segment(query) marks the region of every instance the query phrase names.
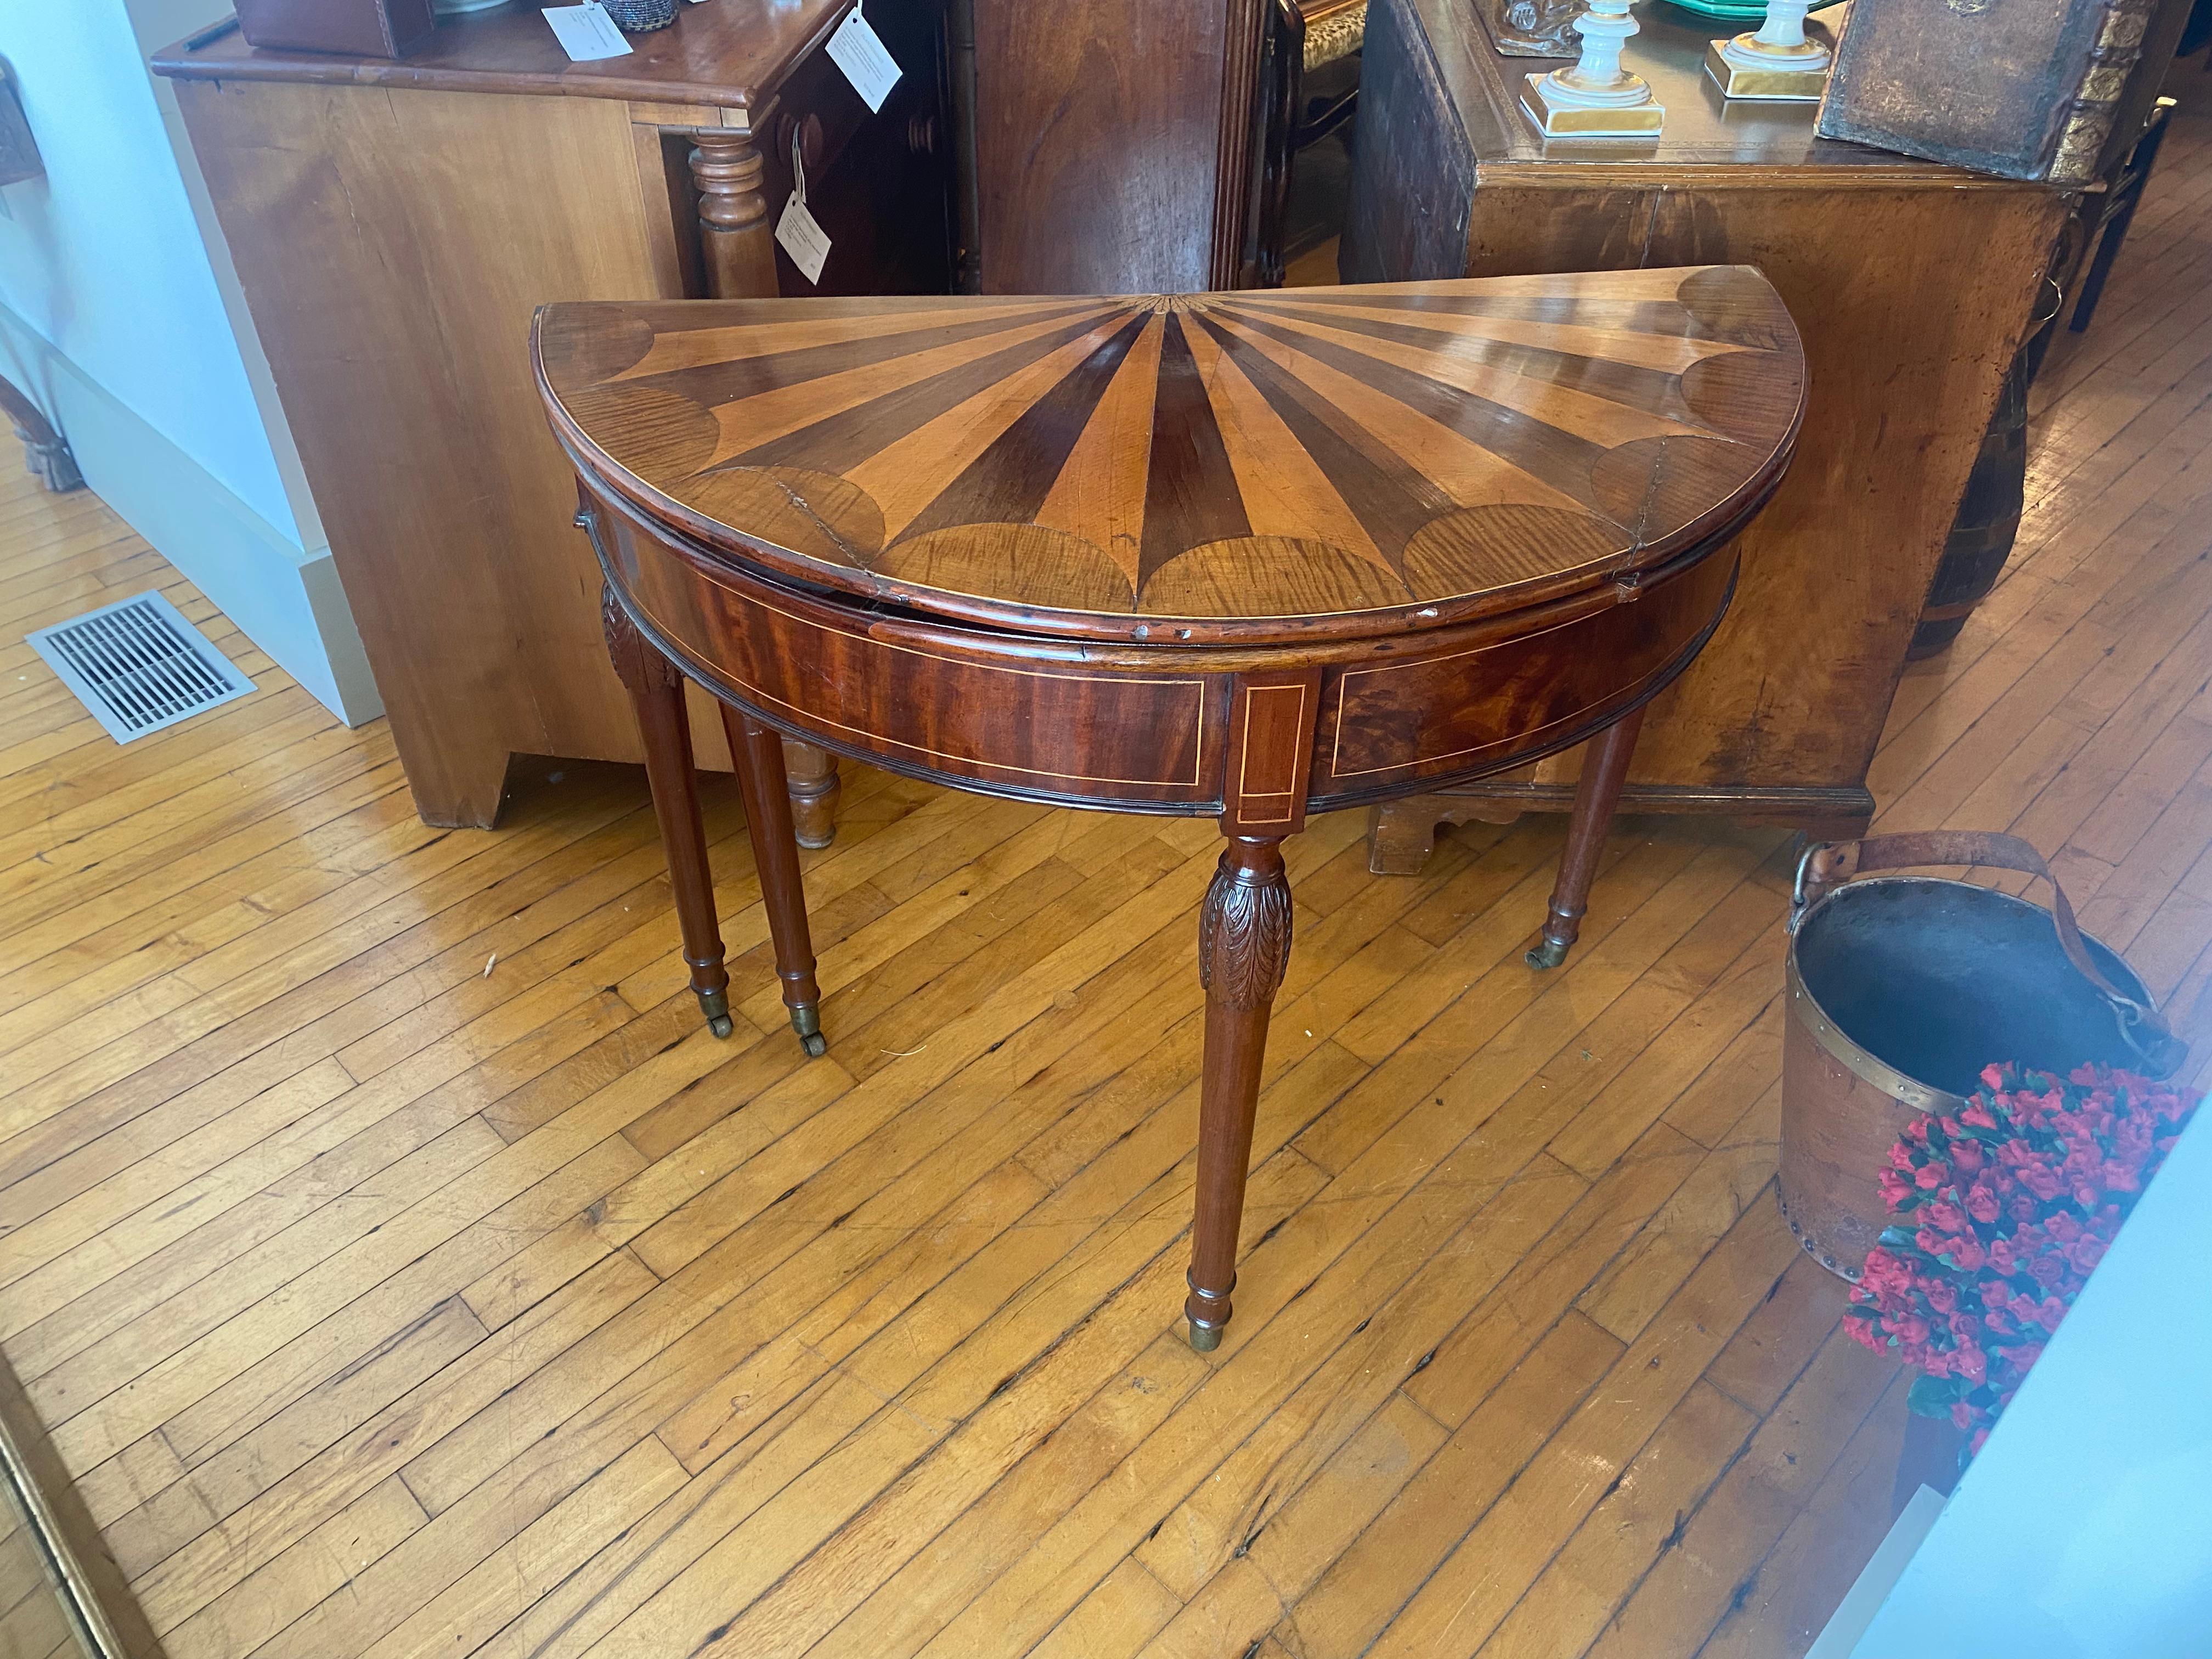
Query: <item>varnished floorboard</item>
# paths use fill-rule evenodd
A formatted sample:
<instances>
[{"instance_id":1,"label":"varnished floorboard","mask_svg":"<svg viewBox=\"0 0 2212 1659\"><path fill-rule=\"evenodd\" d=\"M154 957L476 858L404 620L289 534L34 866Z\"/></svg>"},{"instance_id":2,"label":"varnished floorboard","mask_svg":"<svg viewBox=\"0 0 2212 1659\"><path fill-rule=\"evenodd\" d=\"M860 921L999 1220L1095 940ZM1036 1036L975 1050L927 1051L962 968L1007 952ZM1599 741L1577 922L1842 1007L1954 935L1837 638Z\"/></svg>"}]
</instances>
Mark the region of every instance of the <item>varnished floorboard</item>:
<instances>
[{"instance_id":1,"label":"varnished floorboard","mask_svg":"<svg viewBox=\"0 0 2212 1659\"><path fill-rule=\"evenodd\" d=\"M260 684L252 698L125 750L108 743L17 642L0 653L0 1345L164 1649L176 1659L733 1655L1727 1659L1801 1654L1884 1528L1904 1407L1896 1375L1839 1336L1840 1290L1796 1253L1773 1206L1785 842L1711 821L1624 823L1569 968L1541 977L1522 967L1559 841L1555 820L1453 831L1420 879L1370 878L1355 816L1321 820L1291 848L1300 933L1270 1053L1236 1326L1218 1354L1194 1355L1177 1336L1201 1006L1188 945L1217 836L1211 824L1060 814L853 772L836 846L806 856L832 1049L808 1065L782 1026L733 790L706 790L740 1018L727 1043L698 1029L640 775L613 766L525 761L500 832L422 826L381 726L344 732L95 501L0 482L0 612L15 631L150 585L168 591ZM2088 926L2129 952L2201 1043L2212 1025L2212 319L2208 125L2183 119L2092 331L2041 389L2030 514L2013 568L1949 653L1909 673L1874 773L1886 824L2011 826L2052 850Z\"/></svg>"}]
</instances>

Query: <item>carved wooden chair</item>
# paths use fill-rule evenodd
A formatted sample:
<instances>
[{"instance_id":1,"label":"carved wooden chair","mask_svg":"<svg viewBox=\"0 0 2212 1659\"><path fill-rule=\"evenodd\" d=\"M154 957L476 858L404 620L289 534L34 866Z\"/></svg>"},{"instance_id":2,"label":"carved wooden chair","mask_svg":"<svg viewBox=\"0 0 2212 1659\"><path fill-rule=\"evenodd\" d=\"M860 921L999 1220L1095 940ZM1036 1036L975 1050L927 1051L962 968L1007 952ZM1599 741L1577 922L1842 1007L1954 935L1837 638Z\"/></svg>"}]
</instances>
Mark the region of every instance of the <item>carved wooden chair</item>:
<instances>
[{"instance_id":1,"label":"carved wooden chair","mask_svg":"<svg viewBox=\"0 0 2212 1659\"><path fill-rule=\"evenodd\" d=\"M1256 222L1259 281L1277 287L1283 280L1286 208L1297 154L1346 126L1356 112L1368 0L1276 0L1260 86L1266 103L1260 207Z\"/></svg>"}]
</instances>

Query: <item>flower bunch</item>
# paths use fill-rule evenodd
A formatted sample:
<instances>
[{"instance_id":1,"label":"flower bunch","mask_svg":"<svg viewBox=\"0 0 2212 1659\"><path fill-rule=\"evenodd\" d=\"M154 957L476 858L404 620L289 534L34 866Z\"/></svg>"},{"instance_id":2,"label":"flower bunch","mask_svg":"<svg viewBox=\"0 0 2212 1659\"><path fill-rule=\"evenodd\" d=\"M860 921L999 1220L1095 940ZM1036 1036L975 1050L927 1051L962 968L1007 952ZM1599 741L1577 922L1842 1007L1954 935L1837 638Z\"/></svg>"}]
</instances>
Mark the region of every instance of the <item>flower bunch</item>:
<instances>
[{"instance_id":1,"label":"flower bunch","mask_svg":"<svg viewBox=\"0 0 2212 1659\"><path fill-rule=\"evenodd\" d=\"M1972 1435L1968 1454L1978 1451L2179 1135L2197 1098L2125 1072L2086 1065L2065 1079L2007 1064L1984 1069L1980 1089L1954 1115L1922 1115L1892 1148L1879 1182L1894 1220L1869 1254L1846 1316L1846 1329L1869 1349L1893 1353L1922 1373L1910 1391L1913 1411L1945 1417Z\"/></svg>"}]
</instances>

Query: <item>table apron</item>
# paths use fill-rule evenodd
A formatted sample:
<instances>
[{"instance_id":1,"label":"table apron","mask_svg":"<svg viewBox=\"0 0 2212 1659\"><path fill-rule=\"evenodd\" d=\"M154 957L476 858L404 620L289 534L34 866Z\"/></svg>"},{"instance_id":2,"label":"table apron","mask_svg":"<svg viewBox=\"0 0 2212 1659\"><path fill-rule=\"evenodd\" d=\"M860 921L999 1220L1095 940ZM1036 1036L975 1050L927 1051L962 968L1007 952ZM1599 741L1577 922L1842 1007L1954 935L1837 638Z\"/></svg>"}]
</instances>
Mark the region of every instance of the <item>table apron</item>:
<instances>
[{"instance_id":1,"label":"table apron","mask_svg":"<svg viewBox=\"0 0 2212 1659\"><path fill-rule=\"evenodd\" d=\"M593 537L609 579L640 629L690 678L787 733L896 771L969 789L1071 805L1173 814L1220 813L1250 776L1249 692L1280 676L1251 672L1251 652L1182 645L1093 664L1057 646L980 632L944 649L881 627L882 617L848 601L822 599L708 564L602 499ZM1655 694L1690 663L1727 608L1736 562L1723 553L1638 590L1635 600L1555 618L1526 634L1476 640L1439 635L1434 653L1378 657L1340 643L1303 653L1315 690L1281 741L1310 745L1310 764L1297 767L1313 811L1390 798L1489 775L1582 740Z\"/></svg>"}]
</instances>

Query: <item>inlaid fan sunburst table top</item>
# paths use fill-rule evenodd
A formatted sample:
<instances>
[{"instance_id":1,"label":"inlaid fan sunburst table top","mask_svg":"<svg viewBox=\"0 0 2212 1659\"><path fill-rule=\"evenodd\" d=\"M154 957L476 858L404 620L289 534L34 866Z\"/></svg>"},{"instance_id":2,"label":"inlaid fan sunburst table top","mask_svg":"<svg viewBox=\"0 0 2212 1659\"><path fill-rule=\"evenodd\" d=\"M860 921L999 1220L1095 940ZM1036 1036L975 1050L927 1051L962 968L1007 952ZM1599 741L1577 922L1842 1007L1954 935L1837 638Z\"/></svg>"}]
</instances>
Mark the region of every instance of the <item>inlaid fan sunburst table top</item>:
<instances>
[{"instance_id":1,"label":"inlaid fan sunburst table top","mask_svg":"<svg viewBox=\"0 0 2212 1659\"><path fill-rule=\"evenodd\" d=\"M1807 391L1798 335L1771 286L1749 268L1709 268L1166 297L991 297L555 305L539 313L534 356L554 434L576 466L581 528L599 563L609 658L636 709L693 991L718 1036L735 1032L689 731L691 688L720 703L792 1028L818 1054L837 1006L817 977L791 810L787 748L821 776L821 750L952 787L1094 809L1215 817L1224 849L1198 915L1198 970L1206 1004L1186 1315L1195 1348L1218 1347L1231 1316L1243 1204L1272 1005L1287 971L1295 915L1281 844L1319 813L1463 782L1580 743L1589 756L1534 966L1557 966L1576 938L1645 705L1690 667L1721 625L1739 572L1732 541L1780 483Z\"/></svg>"},{"instance_id":2,"label":"inlaid fan sunburst table top","mask_svg":"<svg viewBox=\"0 0 2212 1659\"><path fill-rule=\"evenodd\" d=\"M544 387L562 441L617 490L703 545L771 574L937 615L1100 639L1265 639L1322 629L1415 629L1522 605L1658 565L1748 515L1772 489L1803 406L1805 369L1796 328L1764 276L1741 266L1155 297L934 297L549 306L538 323Z\"/></svg>"}]
</instances>

